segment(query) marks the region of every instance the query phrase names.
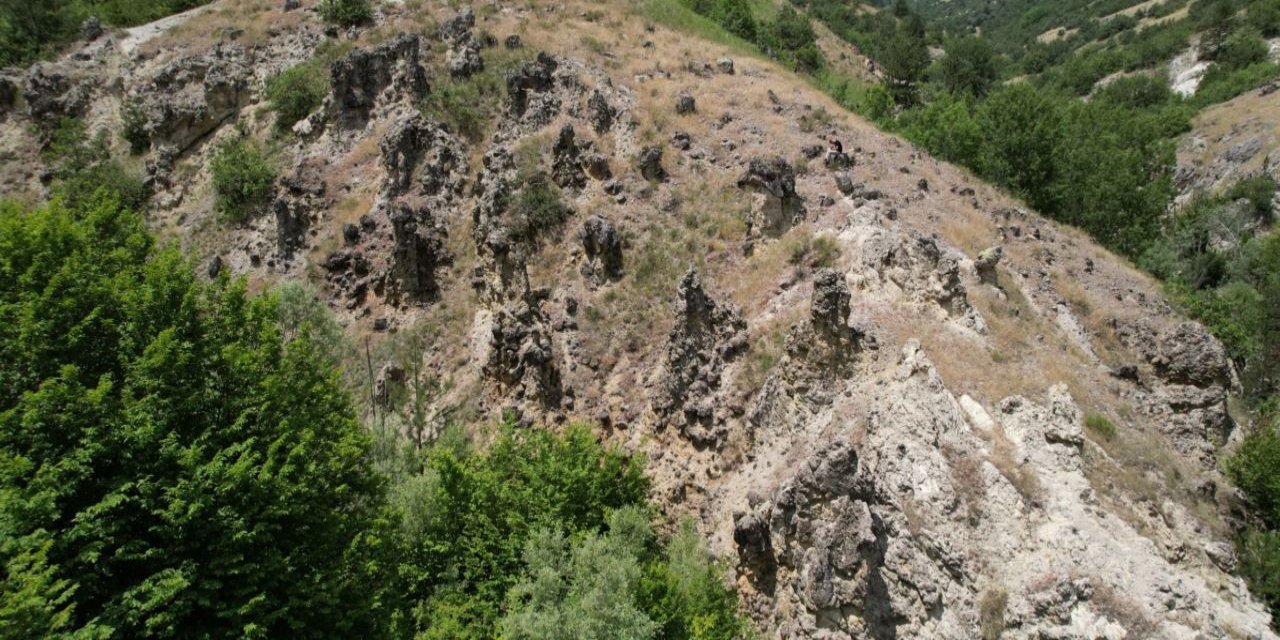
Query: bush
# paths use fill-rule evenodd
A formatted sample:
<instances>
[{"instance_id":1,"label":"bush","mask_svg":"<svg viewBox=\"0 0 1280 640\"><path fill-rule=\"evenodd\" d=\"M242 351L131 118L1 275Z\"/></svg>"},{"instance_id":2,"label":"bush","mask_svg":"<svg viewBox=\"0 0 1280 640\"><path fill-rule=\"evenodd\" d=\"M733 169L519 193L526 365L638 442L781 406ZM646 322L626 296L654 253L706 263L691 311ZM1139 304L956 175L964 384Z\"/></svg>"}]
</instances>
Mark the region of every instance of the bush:
<instances>
[{"instance_id":1,"label":"bush","mask_svg":"<svg viewBox=\"0 0 1280 640\"><path fill-rule=\"evenodd\" d=\"M1280 614L1280 531L1266 531L1251 529L1243 533L1237 541L1236 546L1239 563L1239 573L1247 582L1250 593L1269 607L1273 618L1273 628L1277 623L1276 619Z\"/></svg>"},{"instance_id":2,"label":"bush","mask_svg":"<svg viewBox=\"0 0 1280 640\"><path fill-rule=\"evenodd\" d=\"M1107 441L1114 440L1117 434L1117 428L1109 419L1104 416L1097 414L1088 414L1085 418L1085 427L1090 431L1098 435Z\"/></svg>"},{"instance_id":3,"label":"bush","mask_svg":"<svg viewBox=\"0 0 1280 640\"><path fill-rule=\"evenodd\" d=\"M1227 70L1239 70L1254 64L1266 61L1268 52L1268 45L1258 32L1252 29L1247 28L1238 30L1226 39L1217 53L1216 62Z\"/></svg>"},{"instance_id":4,"label":"bush","mask_svg":"<svg viewBox=\"0 0 1280 640\"><path fill-rule=\"evenodd\" d=\"M540 171L532 174L517 194L513 209L517 222L517 229L516 233L517 237L534 236L559 226L571 215L571 210L563 203L560 191L545 173Z\"/></svg>"},{"instance_id":5,"label":"bush","mask_svg":"<svg viewBox=\"0 0 1280 640\"><path fill-rule=\"evenodd\" d=\"M329 91L329 77L324 68L316 62L308 61L290 68L269 79L266 85L266 95L271 107L276 113L276 128L281 131L286 131L292 128L294 124L306 117L319 106Z\"/></svg>"},{"instance_id":6,"label":"bush","mask_svg":"<svg viewBox=\"0 0 1280 640\"><path fill-rule=\"evenodd\" d=\"M151 143L146 129L147 121L145 113L139 106L131 104L123 107L120 114L122 128L121 137L127 142L132 153L137 154L145 152Z\"/></svg>"},{"instance_id":7,"label":"bush","mask_svg":"<svg viewBox=\"0 0 1280 640\"><path fill-rule=\"evenodd\" d=\"M356 26L370 21L373 17L373 11L369 0L322 0L316 10L325 21L344 27Z\"/></svg>"},{"instance_id":8,"label":"bush","mask_svg":"<svg viewBox=\"0 0 1280 640\"><path fill-rule=\"evenodd\" d=\"M238 138L224 143L217 151L211 164L212 182L215 193L215 208L227 219L234 222L244 221L260 208L271 194L276 176L276 171L267 153L257 141L246 138Z\"/></svg>"},{"instance_id":9,"label":"bush","mask_svg":"<svg viewBox=\"0 0 1280 640\"><path fill-rule=\"evenodd\" d=\"M1226 468L1228 474L1249 500L1258 515L1270 529L1280 529L1280 437L1275 428L1275 424L1267 424L1248 437L1241 443L1236 453L1227 461Z\"/></svg>"}]
</instances>

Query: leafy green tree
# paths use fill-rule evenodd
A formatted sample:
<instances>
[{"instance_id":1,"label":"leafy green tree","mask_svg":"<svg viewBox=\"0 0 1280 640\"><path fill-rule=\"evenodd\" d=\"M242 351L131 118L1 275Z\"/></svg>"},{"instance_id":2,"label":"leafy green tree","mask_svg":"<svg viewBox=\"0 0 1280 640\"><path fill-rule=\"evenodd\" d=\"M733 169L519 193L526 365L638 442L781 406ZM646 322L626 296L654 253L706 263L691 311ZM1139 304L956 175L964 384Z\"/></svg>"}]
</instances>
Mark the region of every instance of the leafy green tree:
<instances>
[{"instance_id":1,"label":"leafy green tree","mask_svg":"<svg viewBox=\"0 0 1280 640\"><path fill-rule=\"evenodd\" d=\"M951 41L945 48L945 56L939 61L939 78L945 88L952 93L969 95L977 97L985 96L998 76L995 64L995 54L989 43L981 38L972 36Z\"/></svg>"},{"instance_id":2,"label":"leafy green tree","mask_svg":"<svg viewBox=\"0 0 1280 640\"><path fill-rule=\"evenodd\" d=\"M785 5L778 13L772 21L765 24L760 31L760 46L803 72L813 72L824 64L816 45L816 34L807 16L798 12L789 5Z\"/></svg>"},{"instance_id":3,"label":"leafy green tree","mask_svg":"<svg viewBox=\"0 0 1280 640\"><path fill-rule=\"evenodd\" d=\"M496 632L507 590L519 581L526 544L537 530L558 530L571 537L604 531L608 512L625 506L643 504L647 483L636 460L601 446L585 427L572 427L561 438L543 430L516 431L507 424L484 451L437 446L427 453L425 475L410 499L401 502L404 511L406 551L401 567L416 627L432 638L490 638Z\"/></svg>"},{"instance_id":4,"label":"leafy green tree","mask_svg":"<svg viewBox=\"0 0 1280 640\"><path fill-rule=\"evenodd\" d=\"M981 155L984 143L983 133L971 113L969 106L965 101L950 94L944 94L923 108L915 110L903 115L899 124L905 135L944 159L969 166L975 166Z\"/></svg>"},{"instance_id":5,"label":"leafy green tree","mask_svg":"<svg viewBox=\"0 0 1280 640\"><path fill-rule=\"evenodd\" d=\"M880 44L876 51L876 58L884 72L889 89L899 105L910 105L916 101L916 86L929 64L930 60L922 29L917 29L907 22L887 26L880 38Z\"/></svg>"},{"instance_id":6,"label":"leafy green tree","mask_svg":"<svg viewBox=\"0 0 1280 640\"><path fill-rule=\"evenodd\" d=\"M502 623L503 636L512 640L646 640L654 638L659 626L640 608L640 586L643 573L642 558L650 552L653 534L643 510L631 506L614 512L609 518L608 532L591 535L571 546L560 531L540 530L531 537L524 550L525 577L508 592L511 606Z\"/></svg>"},{"instance_id":7,"label":"leafy green tree","mask_svg":"<svg viewBox=\"0 0 1280 640\"><path fill-rule=\"evenodd\" d=\"M1034 207L1052 211L1051 185L1055 179L1054 156L1062 133L1060 128L1061 114L1058 102L1026 83L1015 83L998 88L976 109L975 118L986 144L978 164L982 173L1029 199Z\"/></svg>"},{"instance_id":8,"label":"leafy green tree","mask_svg":"<svg viewBox=\"0 0 1280 640\"><path fill-rule=\"evenodd\" d=\"M709 16L731 33L745 40L752 42L756 40L758 33L758 26L747 0L718 0L714 5Z\"/></svg>"},{"instance_id":9,"label":"leafy green tree","mask_svg":"<svg viewBox=\"0 0 1280 640\"><path fill-rule=\"evenodd\" d=\"M1225 39L1218 50L1215 58L1218 64L1229 70L1242 69L1256 63L1266 61L1268 53L1268 46L1266 42L1258 32L1251 28L1243 28L1237 30Z\"/></svg>"},{"instance_id":10,"label":"leafy green tree","mask_svg":"<svg viewBox=\"0 0 1280 640\"><path fill-rule=\"evenodd\" d=\"M56 203L32 210L9 204L0 209L0 542L6 589L0 595L0 626L19 635L99 635L112 637L343 636L378 634L392 616L383 597L379 538L384 486L365 461L369 446L331 365L319 356L307 332L283 341L274 297L248 297L243 283L199 284L189 263L173 251L158 251L141 220L105 188L75 211Z\"/></svg>"}]
</instances>

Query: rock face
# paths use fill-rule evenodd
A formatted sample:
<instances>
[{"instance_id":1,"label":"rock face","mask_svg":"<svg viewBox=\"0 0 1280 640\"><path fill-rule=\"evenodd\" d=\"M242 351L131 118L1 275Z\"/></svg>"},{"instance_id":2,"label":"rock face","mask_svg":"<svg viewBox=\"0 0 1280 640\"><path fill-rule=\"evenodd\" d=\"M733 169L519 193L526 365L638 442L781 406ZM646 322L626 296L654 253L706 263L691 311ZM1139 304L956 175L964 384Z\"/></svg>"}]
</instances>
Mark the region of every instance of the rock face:
<instances>
[{"instance_id":1,"label":"rock face","mask_svg":"<svg viewBox=\"0 0 1280 640\"><path fill-rule=\"evenodd\" d=\"M393 235L393 244L389 272L389 298L395 300L401 296L408 301L430 301L437 295L439 287L436 278L436 269L452 261L441 241L442 231L434 227L430 216L427 212L413 209L402 203L393 204L389 214Z\"/></svg>"},{"instance_id":2,"label":"rock face","mask_svg":"<svg viewBox=\"0 0 1280 640\"><path fill-rule=\"evenodd\" d=\"M997 619L1004 638L1034 638L1228 637L1227 629L1239 624L1270 637L1256 622L1245 622L1209 584L1187 575L1185 566L1127 524L1101 510L1084 472L1082 415L1063 385L1050 388L1043 403L1016 396L1004 399L993 416L970 398L952 396L916 342L907 343L892 378L878 382L864 426L814 438L809 455L799 456L773 488L739 507L732 521L732 537L738 553L740 581L751 586L748 606L785 638L978 638ZM1183 617L1166 617L1168 599L1199 603Z\"/></svg>"},{"instance_id":3,"label":"rock face","mask_svg":"<svg viewBox=\"0 0 1280 640\"><path fill-rule=\"evenodd\" d=\"M1233 369L1222 344L1208 333L1202 325L1194 322L1178 323L1158 332L1142 320L1119 328L1116 334L1136 350L1151 365L1155 379L1147 399L1146 410L1154 416L1174 447L1180 452L1199 459L1211 467L1214 463L1217 447L1225 443L1234 426L1227 407L1228 395L1236 385Z\"/></svg>"},{"instance_id":4,"label":"rock face","mask_svg":"<svg viewBox=\"0 0 1280 640\"><path fill-rule=\"evenodd\" d=\"M779 155L767 158L755 158L750 161L747 170L737 181L738 187L764 194L764 200L753 212L748 224L750 234L774 237L782 234L804 218L805 212L802 200L795 190L795 174L790 164Z\"/></svg>"},{"instance_id":5,"label":"rock face","mask_svg":"<svg viewBox=\"0 0 1280 640\"><path fill-rule=\"evenodd\" d=\"M882 279L892 283L921 301L936 304L950 317L978 333L986 333L986 323L968 301L966 290L960 279L959 264L954 256L942 252L933 239L917 234L906 237L890 232L879 232L864 245L864 263Z\"/></svg>"},{"instance_id":6,"label":"rock face","mask_svg":"<svg viewBox=\"0 0 1280 640\"><path fill-rule=\"evenodd\" d=\"M241 44L232 42L218 44L203 54L180 58L164 66L153 76L143 79L129 90L129 101L142 115L144 132L154 147L166 147L177 153L181 153L225 122L237 115L250 97L250 84L253 59Z\"/></svg>"},{"instance_id":7,"label":"rock face","mask_svg":"<svg viewBox=\"0 0 1280 640\"><path fill-rule=\"evenodd\" d=\"M402 100L413 101L422 97L427 90L427 79L420 62L420 37L416 34L406 33L374 46L356 50L331 64L331 93L329 107L330 117L341 126L349 129L363 126L377 105Z\"/></svg>"},{"instance_id":8,"label":"rock face","mask_svg":"<svg viewBox=\"0 0 1280 640\"><path fill-rule=\"evenodd\" d=\"M663 155L661 146L650 146L643 148L636 160L636 166L642 177L647 180L653 182L661 182L666 180L668 174L662 163L662 157Z\"/></svg>"},{"instance_id":9,"label":"rock face","mask_svg":"<svg viewBox=\"0 0 1280 640\"><path fill-rule=\"evenodd\" d=\"M582 274L597 285L620 278L622 274L623 261L621 240L612 223L598 215L592 215L583 224L578 234L581 241L586 258L581 267Z\"/></svg>"},{"instance_id":10,"label":"rock face","mask_svg":"<svg viewBox=\"0 0 1280 640\"><path fill-rule=\"evenodd\" d=\"M560 102L551 91L554 86L555 75L560 65L555 58L543 52L539 54L535 61L529 62L507 78L508 112L515 119L528 122L531 127L543 127L560 108Z\"/></svg>"},{"instance_id":11,"label":"rock face","mask_svg":"<svg viewBox=\"0 0 1280 640\"><path fill-rule=\"evenodd\" d=\"M444 65L453 78L466 78L484 70L484 61L480 54L481 44L472 34L475 20L472 8L468 5L457 15L440 26L440 36L448 47Z\"/></svg>"},{"instance_id":12,"label":"rock face","mask_svg":"<svg viewBox=\"0 0 1280 640\"><path fill-rule=\"evenodd\" d=\"M979 253L974 262L974 268L981 282L988 284L995 285L998 283L998 278L996 268L1003 254L1002 246L994 246L986 249Z\"/></svg>"},{"instance_id":13,"label":"rock face","mask_svg":"<svg viewBox=\"0 0 1280 640\"><path fill-rule=\"evenodd\" d=\"M596 134L602 134L610 130L616 115L615 110L600 91L596 89L588 100L587 106L588 112L588 118Z\"/></svg>"},{"instance_id":14,"label":"rock face","mask_svg":"<svg viewBox=\"0 0 1280 640\"><path fill-rule=\"evenodd\" d=\"M388 197L399 196L413 191L425 196L456 195L460 190L465 167L464 159L459 155L461 143L442 127L416 113L411 113L397 121L379 143L383 165L386 171L383 192Z\"/></svg>"},{"instance_id":15,"label":"rock face","mask_svg":"<svg viewBox=\"0 0 1280 640\"><path fill-rule=\"evenodd\" d=\"M575 140L575 133L571 124L565 124L560 130L557 140L553 147L552 181L563 189L580 189L586 184L586 175L583 169L582 153L579 146Z\"/></svg>"},{"instance_id":16,"label":"rock face","mask_svg":"<svg viewBox=\"0 0 1280 640\"><path fill-rule=\"evenodd\" d=\"M74 78L71 74L51 64L38 64L33 66L26 76L23 94L30 117L45 127L52 128L60 117L79 117L88 108L91 95L92 83L89 79L82 80Z\"/></svg>"},{"instance_id":17,"label":"rock face","mask_svg":"<svg viewBox=\"0 0 1280 640\"><path fill-rule=\"evenodd\" d=\"M653 401L653 409L668 422L676 425L687 438L697 446L711 446L722 437L725 412L717 397L724 368L746 348L746 324L737 308L724 303L717 303L707 293L696 270L690 269L682 279L677 290L677 307L675 324L669 335L661 382Z\"/></svg>"}]
</instances>

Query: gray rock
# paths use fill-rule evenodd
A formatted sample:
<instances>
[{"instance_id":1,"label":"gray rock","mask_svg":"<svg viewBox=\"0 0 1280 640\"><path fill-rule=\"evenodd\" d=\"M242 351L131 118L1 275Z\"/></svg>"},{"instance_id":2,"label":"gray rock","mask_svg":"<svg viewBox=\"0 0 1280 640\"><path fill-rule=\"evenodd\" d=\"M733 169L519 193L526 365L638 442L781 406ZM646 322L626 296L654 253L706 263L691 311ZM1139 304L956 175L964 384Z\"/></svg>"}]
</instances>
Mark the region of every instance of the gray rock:
<instances>
[{"instance_id":1,"label":"gray rock","mask_svg":"<svg viewBox=\"0 0 1280 640\"><path fill-rule=\"evenodd\" d=\"M725 57L723 57L717 60L717 68L721 73L733 75L735 71L735 67L733 59Z\"/></svg>"},{"instance_id":2,"label":"gray rock","mask_svg":"<svg viewBox=\"0 0 1280 640\"><path fill-rule=\"evenodd\" d=\"M612 223L599 215L593 214L583 224L578 234L586 256L582 269L583 275L596 284L601 284L606 281L619 279L622 275L622 242Z\"/></svg>"},{"instance_id":3,"label":"gray rock","mask_svg":"<svg viewBox=\"0 0 1280 640\"><path fill-rule=\"evenodd\" d=\"M553 182L563 189L581 189L586 183L586 176L583 170L580 149L575 140L575 132L571 124L564 124L560 130L556 142L553 147L552 178Z\"/></svg>"},{"instance_id":4,"label":"gray rock","mask_svg":"<svg viewBox=\"0 0 1280 640\"><path fill-rule=\"evenodd\" d=\"M393 246L388 275L389 285L389 298L417 302L428 302L434 300L440 290L435 272L452 261L442 239L443 231L433 223L428 212L413 209L402 203L394 203L389 214L393 235Z\"/></svg>"},{"instance_id":5,"label":"gray rock","mask_svg":"<svg viewBox=\"0 0 1280 640\"><path fill-rule=\"evenodd\" d=\"M748 222L749 234L777 237L804 218L805 212L802 199L795 190L795 175L792 167L781 155L767 158L752 158L747 169L737 182L738 188L752 190L765 196L763 203L754 209Z\"/></svg>"},{"instance_id":6,"label":"gray rock","mask_svg":"<svg viewBox=\"0 0 1280 640\"><path fill-rule=\"evenodd\" d=\"M721 373L726 365L736 359L746 348L746 325L737 307L714 301L707 293L696 270L690 269L682 279L677 292L677 313L664 358L665 376L653 399L655 412L669 422L678 425L685 436L697 447L716 446L723 436L724 418L719 399Z\"/></svg>"},{"instance_id":7,"label":"gray rock","mask_svg":"<svg viewBox=\"0 0 1280 640\"><path fill-rule=\"evenodd\" d=\"M611 129L616 114L614 109L599 90L594 90L587 103L588 119L597 134L603 134Z\"/></svg>"},{"instance_id":8,"label":"gray rock","mask_svg":"<svg viewBox=\"0 0 1280 640\"><path fill-rule=\"evenodd\" d=\"M1001 259L1002 255L1002 247L998 245L985 249L979 253L974 262L974 268L981 282L992 285L997 285L998 281L997 266Z\"/></svg>"},{"instance_id":9,"label":"gray rock","mask_svg":"<svg viewBox=\"0 0 1280 640\"><path fill-rule=\"evenodd\" d=\"M331 80L330 117L346 128L362 127L381 100L416 102L427 92L426 74L420 63L420 38L417 34L406 33L380 44L355 50L330 65Z\"/></svg>"},{"instance_id":10,"label":"gray rock","mask_svg":"<svg viewBox=\"0 0 1280 640\"><path fill-rule=\"evenodd\" d=\"M662 182L666 180L668 175L662 164L662 158L663 154L661 146L645 146L637 158L636 163L637 168L641 175L647 180L651 182Z\"/></svg>"},{"instance_id":11,"label":"gray rock","mask_svg":"<svg viewBox=\"0 0 1280 640\"><path fill-rule=\"evenodd\" d=\"M523 47L522 41L519 35L515 35L513 34L505 38L503 42L505 49L512 50L519 49Z\"/></svg>"},{"instance_id":12,"label":"gray rock","mask_svg":"<svg viewBox=\"0 0 1280 640\"><path fill-rule=\"evenodd\" d=\"M676 97L675 110L677 114L688 114L696 112L696 103L694 97L688 94L682 94Z\"/></svg>"},{"instance_id":13,"label":"gray rock","mask_svg":"<svg viewBox=\"0 0 1280 640\"><path fill-rule=\"evenodd\" d=\"M86 42L90 42L95 40L103 35L104 31L103 25L97 16L90 16L81 23L80 28L80 39Z\"/></svg>"}]
</instances>

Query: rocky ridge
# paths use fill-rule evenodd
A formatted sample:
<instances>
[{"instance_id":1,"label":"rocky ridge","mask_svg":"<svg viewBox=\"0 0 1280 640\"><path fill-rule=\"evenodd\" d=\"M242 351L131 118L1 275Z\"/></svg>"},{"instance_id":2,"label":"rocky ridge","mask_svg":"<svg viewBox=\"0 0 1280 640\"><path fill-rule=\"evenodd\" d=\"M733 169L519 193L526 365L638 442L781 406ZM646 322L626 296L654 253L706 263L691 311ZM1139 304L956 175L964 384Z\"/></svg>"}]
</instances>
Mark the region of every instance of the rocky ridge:
<instances>
[{"instance_id":1,"label":"rocky ridge","mask_svg":"<svg viewBox=\"0 0 1280 640\"><path fill-rule=\"evenodd\" d=\"M685 36L610 5L613 27L580 18L585 7L499 4L493 13L385 5L373 30L328 36L306 1L301 10L260 9L256 19L287 26L163 46L125 48L116 34L100 34L63 59L0 77L0 138L36 150L56 117L82 116L91 129L119 131L123 106L141 113L154 227L208 262L261 286L299 277L312 280L351 334L375 338L419 322L442 327L423 363L451 378L435 408L470 406L483 421L508 413L524 424L590 420L608 437L648 458L656 496L675 518L690 514L733 567L745 608L771 638L972 638L998 618L1006 638L1272 638L1266 613L1233 574L1229 544L1231 491L1216 473L1218 450L1234 433L1225 401L1235 382L1221 346L1201 328L1176 316L1151 282L1074 231L1043 220L1006 196L853 117L775 65L708 45L691 52ZM264 80L336 38L350 47L329 66L330 95L277 146L281 177L266 210L238 227L217 222L210 211L207 161L220 142L244 134L266 139L273 125L264 105ZM502 52L512 53L487 137L475 142L417 109L442 81L465 82L495 69ZM815 161L799 122L819 110L852 152L852 166L828 169ZM3 186L12 195L42 190L38 157L14 155ZM1084 430L1085 414L1106 415L1122 426L1117 443ZM567 41L550 27L567 22L602 46ZM383 367L381 399L405 375ZM207 11L189 20L225 20L225 12ZM560 207L539 208L550 193Z\"/></svg>"}]
</instances>

